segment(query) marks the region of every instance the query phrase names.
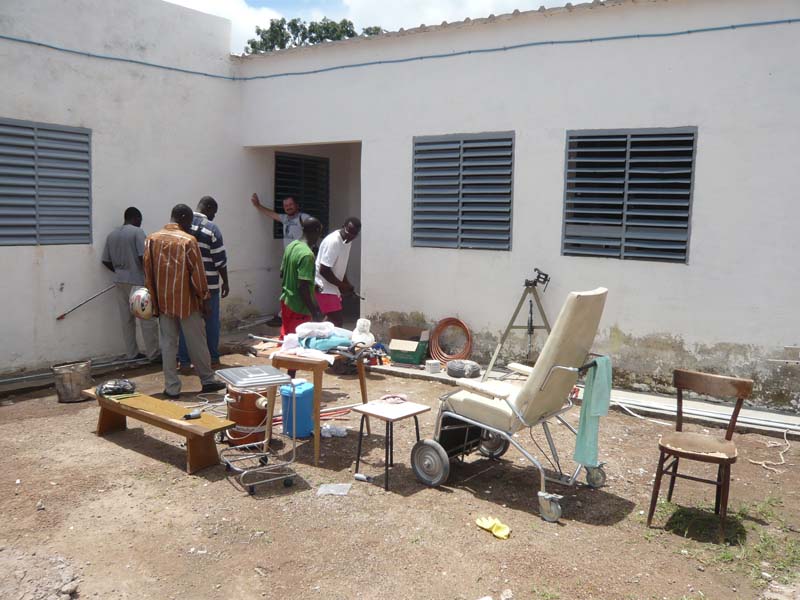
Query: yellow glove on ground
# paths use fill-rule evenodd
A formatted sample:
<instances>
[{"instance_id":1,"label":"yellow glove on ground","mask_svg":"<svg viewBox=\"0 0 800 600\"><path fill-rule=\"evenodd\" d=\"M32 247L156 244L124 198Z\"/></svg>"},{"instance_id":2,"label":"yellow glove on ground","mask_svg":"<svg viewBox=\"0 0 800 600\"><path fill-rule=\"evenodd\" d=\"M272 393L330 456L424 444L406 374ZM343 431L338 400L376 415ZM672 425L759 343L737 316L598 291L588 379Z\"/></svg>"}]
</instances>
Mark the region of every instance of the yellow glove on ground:
<instances>
[{"instance_id":1,"label":"yellow glove on ground","mask_svg":"<svg viewBox=\"0 0 800 600\"><path fill-rule=\"evenodd\" d=\"M511 532L511 529L505 524L501 523L499 519L492 517L478 517L475 522L477 526L490 532L498 539L508 539Z\"/></svg>"}]
</instances>

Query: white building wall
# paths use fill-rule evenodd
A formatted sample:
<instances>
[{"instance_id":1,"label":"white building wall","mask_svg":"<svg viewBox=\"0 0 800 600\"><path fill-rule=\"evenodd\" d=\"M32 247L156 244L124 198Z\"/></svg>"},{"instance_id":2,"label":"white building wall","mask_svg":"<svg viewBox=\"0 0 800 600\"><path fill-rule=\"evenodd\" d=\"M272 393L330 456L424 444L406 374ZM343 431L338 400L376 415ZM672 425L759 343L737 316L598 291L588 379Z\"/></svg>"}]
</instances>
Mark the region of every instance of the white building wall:
<instances>
[{"instance_id":1,"label":"white building wall","mask_svg":"<svg viewBox=\"0 0 800 600\"><path fill-rule=\"evenodd\" d=\"M553 281L543 300L552 319L568 291L604 285L611 290L602 325L608 347L636 342L641 356L627 358L628 369L650 356L649 366L668 369L678 365L651 355L673 341L689 354L728 344L713 366L724 368L743 353L763 359L764 353L800 339L796 258L800 245L795 232L800 210L790 173L796 172L800 153L800 72L790 59L800 53L800 25L794 24L673 37L534 47L510 51L335 70L318 74L249 81L243 85L243 135L247 143L303 143L345 139L362 139L363 285L369 313L422 310L430 320L457 314L479 333L497 333L502 328L535 266L551 273ZM566 131L577 129L640 128L698 126L689 265L560 256ZM797 1L695 2L675 0L527 15L505 21L249 58L241 64L244 77L542 41L672 31L800 17ZM410 241L412 136L508 130L516 132L512 252L413 248ZM259 113L255 101L272 89L292 100L292 112Z\"/></svg>"},{"instance_id":2,"label":"white building wall","mask_svg":"<svg viewBox=\"0 0 800 600\"><path fill-rule=\"evenodd\" d=\"M233 316L275 309L280 242L271 239L271 223L255 217L247 199L253 190L271 200L274 148L315 145L348 173L331 191L358 205L363 222L360 288L369 314L421 311L431 320L454 314L466 320L486 347L500 331L534 266L550 272L554 279L543 300L552 319L568 291L603 285L611 289L598 346L611 350L621 367L639 375L695 364L746 374L764 365L764 357L783 344L800 341L795 259L800 245L795 229L800 213L792 178L800 155L800 73L792 59L800 49L800 25L790 24L670 37L537 46L509 51L343 69L309 75L232 82L83 57L9 42L0 43L0 115L93 129L93 246L0 248L5 284L20 299L2 333L31 343L6 345L0 351L3 369L122 350L112 331L116 319L110 299L99 300L57 324L52 316L107 284L109 277L98 263L104 237L130 203L142 207L147 231L163 225L172 204L212 193L222 204L218 219L230 253L233 290L222 311ZM390 36L241 59L226 56L229 26L224 21L154 0L131 3L120 0L7 0L0 5L1 32L101 53L223 74L251 77L540 41L666 32L800 17L796 0L667 1L629 2L531 14L487 24L465 24L420 34ZM566 134L571 129L690 126L698 128L689 265L560 256ZM516 134L512 252L411 248L411 157L413 136L512 130Z\"/></svg>"},{"instance_id":3,"label":"white building wall","mask_svg":"<svg viewBox=\"0 0 800 600\"><path fill-rule=\"evenodd\" d=\"M211 194L220 202L218 222L223 231L231 262L232 294L222 307L267 299L268 278L264 277L265 263L252 254L253 242L246 236L259 234L258 224L251 221L249 198L261 167L255 155L244 150L240 141L239 88L234 82L85 57L2 40L0 44L0 116L92 129L93 245L0 247L3 291L9 303L0 327L0 372L52 364L59 361L119 354L124 351L113 292L101 297L57 322L55 316L110 284L111 274L99 263L106 237L112 228L121 224L124 208L133 205L143 210L145 231L152 232L167 223L172 206L183 201L193 207L202 195ZM228 54L229 22L156 0L129 2L125 0L4 0L0 5L0 33L101 54L119 56L189 69L232 75L234 66Z\"/></svg>"}]
</instances>

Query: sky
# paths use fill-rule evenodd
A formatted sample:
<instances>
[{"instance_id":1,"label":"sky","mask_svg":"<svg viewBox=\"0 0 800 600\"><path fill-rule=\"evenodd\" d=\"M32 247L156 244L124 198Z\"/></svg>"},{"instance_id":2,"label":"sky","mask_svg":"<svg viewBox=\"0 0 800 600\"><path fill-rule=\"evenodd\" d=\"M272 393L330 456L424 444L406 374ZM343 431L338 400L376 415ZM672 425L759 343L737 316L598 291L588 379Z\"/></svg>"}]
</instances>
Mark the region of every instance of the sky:
<instances>
[{"instance_id":1,"label":"sky","mask_svg":"<svg viewBox=\"0 0 800 600\"><path fill-rule=\"evenodd\" d=\"M325 16L336 21L346 18L352 21L359 32L365 27L378 25L389 31L412 28L422 24L437 25L444 21L460 21L467 17L479 18L494 14L509 13L516 9L523 11L535 9L542 5L549 6L562 6L568 1L552 0L167 0L173 3L229 19L232 23L231 52L241 54L248 39L254 37L255 26L268 27L270 19L284 17L288 19L299 17L305 21L318 20Z\"/></svg>"}]
</instances>

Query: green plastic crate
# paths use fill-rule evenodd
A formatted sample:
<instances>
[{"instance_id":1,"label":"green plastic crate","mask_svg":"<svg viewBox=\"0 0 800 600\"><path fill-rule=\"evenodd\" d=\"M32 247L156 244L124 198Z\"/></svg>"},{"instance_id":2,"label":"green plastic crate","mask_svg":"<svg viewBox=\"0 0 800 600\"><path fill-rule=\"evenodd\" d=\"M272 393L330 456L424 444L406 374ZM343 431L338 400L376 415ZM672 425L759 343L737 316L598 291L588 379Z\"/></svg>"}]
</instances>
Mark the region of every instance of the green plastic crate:
<instances>
[{"instance_id":1,"label":"green plastic crate","mask_svg":"<svg viewBox=\"0 0 800 600\"><path fill-rule=\"evenodd\" d=\"M422 341L418 342L412 342L417 344L415 351L396 349L390 349L390 357L393 362L418 365L423 363L427 355L428 349L428 341Z\"/></svg>"}]
</instances>

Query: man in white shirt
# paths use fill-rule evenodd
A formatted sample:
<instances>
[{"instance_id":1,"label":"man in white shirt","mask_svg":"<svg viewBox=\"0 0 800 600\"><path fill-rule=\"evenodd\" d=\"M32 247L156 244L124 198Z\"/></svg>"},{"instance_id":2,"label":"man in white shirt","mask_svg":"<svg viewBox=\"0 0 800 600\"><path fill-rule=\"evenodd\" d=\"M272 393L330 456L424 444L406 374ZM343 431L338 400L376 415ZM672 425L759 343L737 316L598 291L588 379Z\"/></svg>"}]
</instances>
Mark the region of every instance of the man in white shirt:
<instances>
[{"instance_id":1,"label":"man in white shirt","mask_svg":"<svg viewBox=\"0 0 800 600\"><path fill-rule=\"evenodd\" d=\"M316 261L316 276L315 281L317 289L316 297L318 306L323 314L337 327L341 327L343 319L341 294L349 295L353 293L353 287L347 279L346 273L352 241L358 237L361 229L361 221L356 217L347 217L342 228L331 233L324 238L320 245Z\"/></svg>"}]
</instances>

